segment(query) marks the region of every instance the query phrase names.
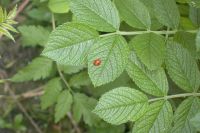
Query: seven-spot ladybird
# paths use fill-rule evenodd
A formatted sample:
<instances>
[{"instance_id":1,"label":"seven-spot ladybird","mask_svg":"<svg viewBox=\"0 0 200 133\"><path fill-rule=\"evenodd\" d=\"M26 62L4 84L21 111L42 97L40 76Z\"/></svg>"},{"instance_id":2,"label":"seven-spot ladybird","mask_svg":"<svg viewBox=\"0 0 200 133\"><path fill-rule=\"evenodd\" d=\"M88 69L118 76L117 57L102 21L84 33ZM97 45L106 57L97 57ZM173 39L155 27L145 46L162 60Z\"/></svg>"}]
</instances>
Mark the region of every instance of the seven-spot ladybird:
<instances>
[{"instance_id":1,"label":"seven-spot ladybird","mask_svg":"<svg viewBox=\"0 0 200 133\"><path fill-rule=\"evenodd\" d=\"M101 60L99 59L97 59L93 61L93 65L95 66L99 66L101 64Z\"/></svg>"}]
</instances>

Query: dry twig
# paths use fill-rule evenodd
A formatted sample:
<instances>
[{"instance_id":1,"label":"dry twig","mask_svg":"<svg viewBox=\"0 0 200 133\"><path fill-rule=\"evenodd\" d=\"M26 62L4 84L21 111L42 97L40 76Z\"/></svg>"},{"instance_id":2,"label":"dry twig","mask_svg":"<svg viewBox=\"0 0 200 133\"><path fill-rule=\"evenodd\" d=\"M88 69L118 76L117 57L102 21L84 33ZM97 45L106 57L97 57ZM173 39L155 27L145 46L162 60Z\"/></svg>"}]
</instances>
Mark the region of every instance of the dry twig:
<instances>
[{"instance_id":1,"label":"dry twig","mask_svg":"<svg viewBox=\"0 0 200 133\"><path fill-rule=\"evenodd\" d=\"M42 131L36 123L28 113L21 103L20 103L15 95L15 93L9 88L8 90L11 96L16 103L19 108L24 114L33 126L38 133L44 133Z\"/></svg>"}]
</instances>

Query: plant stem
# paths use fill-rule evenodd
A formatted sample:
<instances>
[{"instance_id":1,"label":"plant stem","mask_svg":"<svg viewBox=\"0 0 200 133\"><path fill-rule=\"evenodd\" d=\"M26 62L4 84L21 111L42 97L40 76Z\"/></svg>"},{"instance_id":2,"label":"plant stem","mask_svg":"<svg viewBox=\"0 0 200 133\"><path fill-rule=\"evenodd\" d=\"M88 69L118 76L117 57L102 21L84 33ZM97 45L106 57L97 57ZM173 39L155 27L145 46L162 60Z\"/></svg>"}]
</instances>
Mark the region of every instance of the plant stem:
<instances>
[{"instance_id":1,"label":"plant stem","mask_svg":"<svg viewBox=\"0 0 200 133\"><path fill-rule=\"evenodd\" d=\"M177 98L182 98L192 96L200 96L200 93L183 93L183 94L169 95L164 97L156 98L155 98L148 100L148 102L152 102L162 100L172 99Z\"/></svg>"},{"instance_id":2,"label":"plant stem","mask_svg":"<svg viewBox=\"0 0 200 133\"><path fill-rule=\"evenodd\" d=\"M57 69L60 77L63 81L66 86L69 90L70 91L72 92L72 90L70 86L66 80L59 67L57 63L56 66L57 64Z\"/></svg>"},{"instance_id":3,"label":"plant stem","mask_svg":"<svg viewBox=\"0 0 200 133\"><path fill-rule=\"evenodd\" d=\"M168 34L166 35L175 34L177 31L178 33L178 30L166 31L168 30L158 31L153 31L149 30L147 31L119 31L111 33L107 33L107 34L100 35L100 37L104 37L114 35L122 35L126 36L137 35L148 33L153 33L163 35L164 33L164 35ZM183 32L196 33L197 33L197 30L187 30L185 31Z\"/></svg>"},{"instance_id":4,"label":"plant stem","mask_svg":"<svg viewBox=\"0 0 200 133\"><path fill-rule=\"evenodd\" d=\"M69 84L65 78L62 72L57 63L56 62L57 70L58 72L60 77L64 83L71 93L73 93L73 91ZM69 113L68 111L67 116L72 124L74 128L77 133L81 133L81 130L78 125L73 118L70 112ZM52 27L54 31L56 27L54 14L52 12Z\"/></svg>"},{"instance_id":5,"label":"plant stem","mask_svg":"<svg viewBox=\"0 0 200 133\"><path fill-rule=\"evenodd\" d=\"M63 81L67 88L72 92L72 90L70 86L66 80L64 76L57 63L56 62L57 70L58 72L60 77ZM56 27L55 22L55 18L53 12L52 15L52 27L54 31Z\"/></svg>"},{"instance_id":6,"label":"plant stem","mask_svg":"<svg viewBox=\"0 0 200 133\"><path fill-rule=\"evenodd\" d=\"M30 1L31 0L24 0L20 6L19 7L16 13L15 19L20 13L21 13L28 4Z\"/></svg>"},{"instance_id":7,"label":"plant stem","mask_svg":"<svg viewBox=\"0 0 200 133\"><path fill-rule=\"evenodd\" d=\"M30 122L38 133L43 133L43 132L34 120L28 113L24 106L18 101L16 96L14 92L9 88L9 90L8 90L11 96L16 103L19 108L24 114L26 117Z\"/></svg>"}]
</instances>

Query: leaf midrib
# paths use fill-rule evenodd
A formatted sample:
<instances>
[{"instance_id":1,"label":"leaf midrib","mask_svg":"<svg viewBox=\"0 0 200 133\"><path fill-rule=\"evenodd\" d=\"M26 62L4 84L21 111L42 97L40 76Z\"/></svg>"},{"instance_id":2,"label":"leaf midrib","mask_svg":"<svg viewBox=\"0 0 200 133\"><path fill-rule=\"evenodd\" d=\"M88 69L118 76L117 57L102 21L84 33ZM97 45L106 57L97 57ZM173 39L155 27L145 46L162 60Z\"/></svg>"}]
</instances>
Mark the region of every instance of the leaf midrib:
<instances>
[{"instance_id":1,"label":"leaf midrib","mask_svg":"<svg viewBox=\"0 0 200 133\"><path fill-rule=\"evenodd\" d=\"M97 38L99 37L95 37L93 38L92 38L81 41L73 43L70 43L70 44L66 46L66 42L65 45L65 46L57 48L53 48L53 49L46 51L48 50L44 50L43 54L55 51L62 49L67 49L67 48L76 46L80 45L84 43L86 43L90 41L93 41ZM52 42L51 45L53 44Z\"/></svg>"},{"instance_id":2,"label":"leaf midrib","mask_svg":"<svg viewBox=\"0 0 200 133\"><path fill-rule=\"evenodd\" d=\"M100 112L105 110L109 110L114 108L115 109L116 108L127 107L130 106L128 107L132 106L135 106L135 104L144 104L148 103L146 100L145 101L131 102L133 103L126 104L122 104L120 105L107 107L99 109L95 109L94 111Z\"/></svg>"},{"instance_id":3,"label":"leaf midrib","mask_svg":"<svg viewBox=\"0 0 200 133\"><path fill-rule=\"evenodd\" d=\"M105 68L106 65L109 60L109 56L111 55L112 51L112 50L114 47L115 43L117 39L116 37L118 36L114 36L114 39L111 47L106 59L105 62L101 68L100 75L97 77L101 77ZM101 78L97 78L96 82L94 83L97 84L100 79Z\"/></svg>"}]
</instances>

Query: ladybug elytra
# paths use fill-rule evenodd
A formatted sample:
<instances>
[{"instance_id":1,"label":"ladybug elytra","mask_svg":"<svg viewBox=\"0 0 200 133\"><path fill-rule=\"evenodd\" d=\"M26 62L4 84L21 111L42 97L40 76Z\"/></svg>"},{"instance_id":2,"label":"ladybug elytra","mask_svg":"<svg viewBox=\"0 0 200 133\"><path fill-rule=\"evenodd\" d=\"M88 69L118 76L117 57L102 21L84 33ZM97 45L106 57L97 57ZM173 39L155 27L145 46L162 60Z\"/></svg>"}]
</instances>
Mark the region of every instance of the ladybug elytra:
<instances>
[{"instance_id":1,"label":"ladybug elytra","mask_svg":"<svg viewBox=\"0 0 200 133\"><path fill-rule=\"evenodd\" d=\"M101 60L99 59L97 59L93 61L93 65L96 66L102 65L101 64Z\"/></svg>"}]
</instances>

